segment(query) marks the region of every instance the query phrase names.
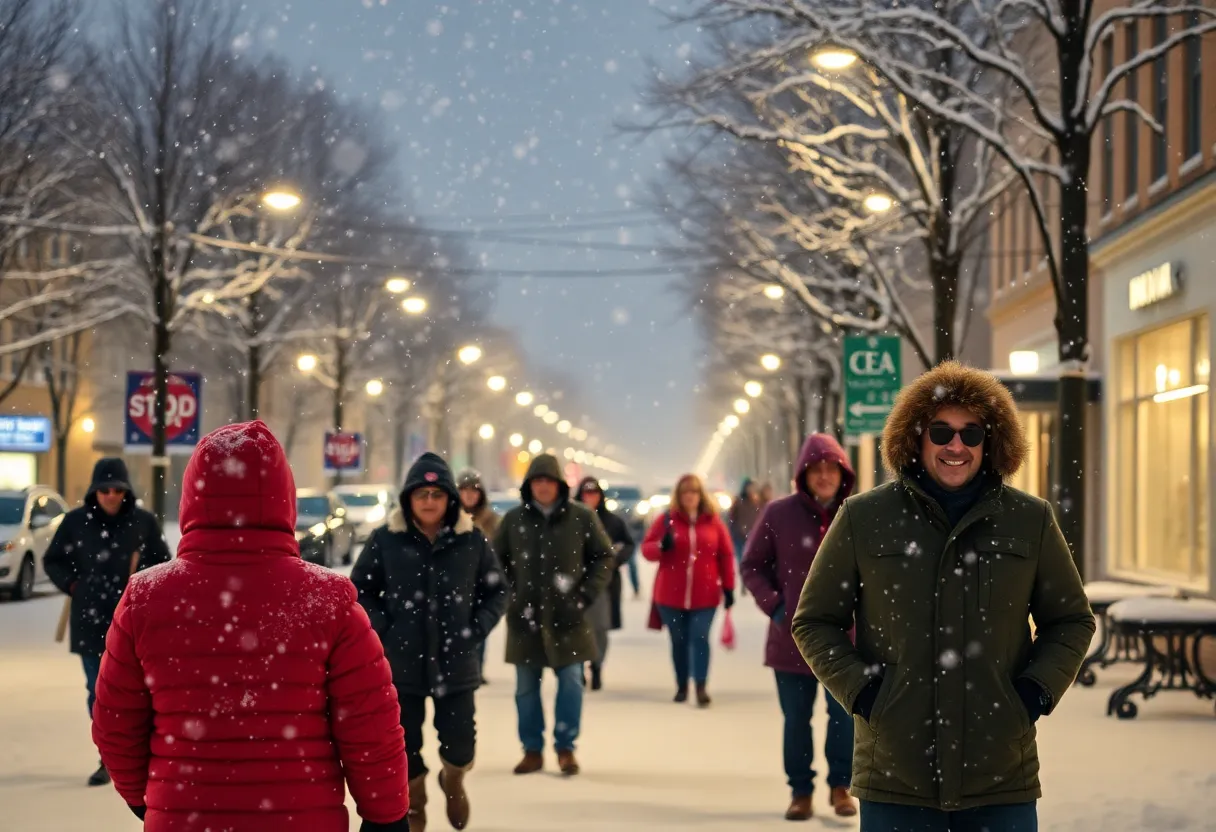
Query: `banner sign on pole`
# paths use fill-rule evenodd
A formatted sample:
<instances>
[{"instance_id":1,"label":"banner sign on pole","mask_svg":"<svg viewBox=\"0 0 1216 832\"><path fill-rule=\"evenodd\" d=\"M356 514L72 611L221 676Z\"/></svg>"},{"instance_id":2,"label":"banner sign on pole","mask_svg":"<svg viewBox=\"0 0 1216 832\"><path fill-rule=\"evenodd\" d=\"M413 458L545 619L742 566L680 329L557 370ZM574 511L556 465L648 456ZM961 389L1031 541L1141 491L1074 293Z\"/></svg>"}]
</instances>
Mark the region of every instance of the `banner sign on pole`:
<instances>
[{"instance_id":1,"label":"banner sign on pole","mask_svg":"<svg viewBox=\"0 0 1216 832\"><path fill-rule=\"evenodd\" d=\"M200 439L202 374L189 372L169 373L165 414L166 449L169 454L190 454ZM153 419L155 408L155 373L146 371L132 371L127 373L124 430L124 447L128 453L150 453L152 448Z\"/></svg>"},{"instance_id":2,"label":"banner sign on pole","mask_svg":"<svg viewBox=\"0 0 1216 832\"><path fill-rule=\"evenodd\" d=\"M901 358L902 340L897 336L861 335L844 338L845 433L851 437L867 434L881 434L895 398L902 385Z\"/></svg>"}]
</instances>

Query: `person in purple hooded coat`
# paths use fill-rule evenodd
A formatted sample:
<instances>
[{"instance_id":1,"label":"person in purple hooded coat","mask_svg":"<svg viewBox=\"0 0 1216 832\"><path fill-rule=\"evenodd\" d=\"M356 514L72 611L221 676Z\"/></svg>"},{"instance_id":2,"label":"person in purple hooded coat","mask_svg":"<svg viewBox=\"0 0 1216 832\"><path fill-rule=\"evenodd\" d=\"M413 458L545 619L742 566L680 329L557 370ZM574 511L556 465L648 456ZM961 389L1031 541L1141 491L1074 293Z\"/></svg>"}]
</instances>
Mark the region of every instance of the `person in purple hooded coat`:
<instances>
[{"instance_id":1,"label":"person in purple hooded coat","mask_svg":"<svg viewBox=\"0 0 1216 832\"><path fill-rule=\"evenodd\" d=\"M807 820L813 815L812 800L815 772L812 768L814 749L810 720L819 684L793 640L789 624L816 553L841 503L851 494L856 478L845 451L832 436L818 432L808 437L798 457L794 493L769 504L754 526L742 559L742 579L760 608L770 619L764 663L775 671L779 700L784 716L783 757L792 799L785 816L789 820ZM853 719L825 689L829 720L825 748L831 805L837 816L854 816L858 810L849 794L853 751Z\"/></svg>"}]
</instances>

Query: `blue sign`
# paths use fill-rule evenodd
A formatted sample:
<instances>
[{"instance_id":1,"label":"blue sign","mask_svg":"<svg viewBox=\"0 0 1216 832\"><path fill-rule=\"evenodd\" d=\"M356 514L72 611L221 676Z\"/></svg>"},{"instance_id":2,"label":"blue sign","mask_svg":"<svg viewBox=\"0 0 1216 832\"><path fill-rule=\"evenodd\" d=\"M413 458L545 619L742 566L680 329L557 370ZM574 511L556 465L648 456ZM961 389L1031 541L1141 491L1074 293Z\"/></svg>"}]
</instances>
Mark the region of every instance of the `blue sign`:
<instances>
[{"instance_id":1,"label":"blue sign","mask_svg":"<svg viewBox=\"0 0 1216 832\"><path fill-rule=\"evenodd\" d=\"M37 453L46 452L51 449L53 429L50 418L41 416L6 416L0 416L0 452Z\"/></svg>"},{"instance_id":2,"label":"blue sign","mask_svg":"<svg viewBox=\"0 0 1216 832\"><path fill-rule=\"evenodd\" d=\"M198 373L172 372L168 374L167 395L165 410L165 434L168 453L189 454L200 439L202 376ZM152 439L155 398L155 377L153 372L135 371L127 373L124 431L124 445L127 451L149 451L153 443Z\"/></svg>"}]
</instances>

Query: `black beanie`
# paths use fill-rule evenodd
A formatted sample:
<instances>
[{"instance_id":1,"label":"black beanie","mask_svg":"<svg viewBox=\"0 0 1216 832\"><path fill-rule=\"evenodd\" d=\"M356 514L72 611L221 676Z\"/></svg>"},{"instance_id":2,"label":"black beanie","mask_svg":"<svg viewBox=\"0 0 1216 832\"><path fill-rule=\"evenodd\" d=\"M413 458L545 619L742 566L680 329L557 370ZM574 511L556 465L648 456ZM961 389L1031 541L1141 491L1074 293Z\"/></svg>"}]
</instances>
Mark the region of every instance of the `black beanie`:
<instances>
[{"instance_id":1,"label":"black beanie","mask_svg":"<svg viewBox=\"0 0 1216 832\"><path fill-rule=\"evenodd\" d=\"M458 490L450 468L440 456L431 452L426 452L421 455L409 469L400 497L401 507L408 521L412 520L409 502L410 493L419 488L431 486L442 489L449 496L449 503L444 525L451 527L456 526L461 508Z\"/></svg>"}]
</instances>

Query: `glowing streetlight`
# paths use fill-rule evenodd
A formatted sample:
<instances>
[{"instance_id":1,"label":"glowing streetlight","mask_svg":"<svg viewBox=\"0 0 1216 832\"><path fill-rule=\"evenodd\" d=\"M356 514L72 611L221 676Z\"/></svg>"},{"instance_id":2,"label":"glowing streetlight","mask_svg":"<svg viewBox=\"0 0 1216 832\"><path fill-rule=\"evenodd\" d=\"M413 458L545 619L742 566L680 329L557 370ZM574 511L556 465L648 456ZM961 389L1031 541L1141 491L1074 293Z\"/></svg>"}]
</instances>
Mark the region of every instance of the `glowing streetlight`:
<instances>
[{"instance_id":1,"label":"glowing streetlight","mask_svg":"<svg viewBox=\"0 0 1216 832\"><path fill-rule=\"evenodd\" d=\"M774 372L781 368L782 362L780 357L771 353L761 355L760 362L762 368L770 372Z\"/></svg>"},{"instance_id":2,"label":"glowing streetlight","mask_svg":"<svg viewBox=\"0 0 1216 832\"><path fill-rule=\"evenodd\" d=\"M510 445L517 448L523 446L524 439L522 435L518 433L513 433L508 440Z\"/></svg>"},{"instance_id":3,"label":"glowing streetlight","mask_svg":"<svg viewBox=\"0 0 1216 832\"><path fill-rule=\"evenodd\" d=\"M1015 375L1033 375L1037 373L1039 369L1039 354L1035 351L1018 350L1010 353L1009 358L1009 365L1011 373Z\"/></svg>"},{"instance_id":4,"label":"glowing streetlight","mask_svg":"<svg viewBox=\"0 0 1216 832\"><path fill-rule=\"evenodd\" d=\"M385 289L392 294L403 294L411 288L411 283L407 278L396 276L388 279L385 284Z\"/></svg>"},{"instance_id":5,"label":"glowing streetlight","mask_svg":"<svg viewBox=\"0 0 1216 832\"><path fill-rule=\"evenodd\" d=\"M424 313L428 306L427 301L423 298L416 296L411 296L404 299L401 304L403 311L411 315L420 315Z\"/></svg>"},{"instance_id":6,"label":"glowing streetlight","mask_svg":"<svg viewBox=\"0 0 1216 832\"><path fill-rule=\"evenodd\" d=\"M568 447L565 448L563 453L564 457L568 460L573 461L575 456L575 449Z\"/></svg>"},{"instance_id":7,"label":"glowing streetlight","mask_svg":"<svg viewBox=\"0 0 1216 832\"><path fill-rule=\"evenodd\" d=\"M586 431L580 428L573 428L570 434L571 438L580 442L584 441L589 437Z\"/></svg>"},{"instance_id":8,"label":"glowing streetlight","mask_svg":"<svg viewBox=\"0 0 1216 832\"><path fill-rule=\"evenodd\" d=\"M507 381L505 377L496 375L487 379L487 386L491 391L498 392L502 392L507 387Z\"/></svg>"},{"instance_id":9,"label":"glowing streetlight","mask_svg":"<svg viewBox=\"0 0 1216 832\"><path fill-rule=\"evenodd\" d=\"M262 194L262 204L273 211L282 212L288 212L300 206L303 200L299 194L286 189L274 189Z\"/></svg>"},{"instance_id":10,"label":"glowing streetlight","mask_svg":"<svg viewBox=\"0 0 1216 832\"><path fill-rule=\"evenodd\" d=\"M834 47L827 47L815 51L811 56L812 63L821 69L829 71L840 71L850 67L859 60L857 54L851 50Z\"/></svg>"},{"instance_id":11,"label":"glowing streetlight","mask_svg":"<svg viewBox=\"0 0 1216 832\"><path fill-rule=\"evenodd\" d=\"M542 452L544 448L543 442L535 439L529 442L528 449L534 455Z\"/></svg>"},{"instance_id":12,"label":"glowing streetlight","mask_svg":"<svg viewBox=\"0 0 1216 832\"><path fill-rule=\"evenodd\" d=\"M781 285L775 284L767 284L763 290L763 294L768 298L775 301L783 298L785 291Z\"/></svg>"},{"instance_id":13,"label":"glowing streetlight","mask_svg":"<svg viewBox=\"0 0 1216 832\"><path fill-rule=\"evenodd\" d=\"M493 439L495 432L493 425L487 423L481 425L478 432L480 438L487 441Z\"/></svg>"},{"instance_id":14,"label":"glowing streetlight","mask_svg":"<svg viewBox=\"0 0 1216 832\"><path fill-rule=\"evenodd\" d=\"M547 424L552 425L559 421L559 416L557 412L550 410L543 417L543 421Z\"/></svg>"},{"instance_id":15,"label":"glowing streetlight","mask_svg":"<svg viewBox=\"0 0 1216 832\"><path fill-rule=\"evenodd\" d=\"M379 379L370 379L366 385L366 392L371 398L379 397L384 391L384 383Z\"/></svg>"},{"instance_id":16,"label":"glowing streetlight","mask_svg":"<svg viewBox=\"0 0 1216 832\"><path fill-rule=\"evenodd\" d=\"M741 398L735 400L733 405L736 412L741 415L748 413L750 409L750 403L745 399Z\"/></svg>"},{"instance_id":17,"label":"glowing streetlight","mask_svg":"<svg viewBox=\"0 0 1216 832\"><path fill-rule=\"evenodd\" d=\"M740 425L740 420L738 416L734 414L728 414L723 421L723 426L732 430L736 428Z\"/></svg>"},{"instance_id":18,"label":"glowing streetlight","mask_svg":"<svg viewBox=\"0 0 1216 832\"><path fill-rule=\"evenodd\" d=\"M301 372L308 373L312 372L317 369L318 363L317 356L310 354L301 354L297 360L297 367Z\"/></svg>"},{"instance_id":19,"label":"glowing streetlight","mask_svg":"<svg viewBox=\"0 0 1216 832\"><path fill-rule=\"evenodd\" d=\"M557 431L562 434L566 434L570 433L572 426L568 420L562 420L557 423L556 428Z\"/></svg>"},{"instance_id":20,"label":"glowing streetlight","mask_svg":"<svg viewBox=\"0 0 1216 832\"><path fill-rule=\"evenodd\" d=\"M475 345L467 345L460 348L457 353L458 358L464 365L471 365L481 359L483 352L479 346Z\"/></svg>"},{"instance_id":21,"label":"glowing streetlight","mask_svg":"<svg viewBox=\"0 0 1216 832\"><path fill-rule=\"evenodd\" d=\"M517 404L522 407L526 407L532 404L534 397L532 393L527 391L522 391L516 395L515 400Z\"/></svg>"},{"instance_id":22,"label":"glowing streetlight","mask_svg":"<svg viewBox=\"0 0 1216 832\"><path fill-rule=\"evenodd\" d=\"M533 412L538 418L542 418L549 413L549 407L544 404L539 404L534 408Z\"/></svg>"},{"instance_id":23,"label":"glowing streetlight","mask_svg":"<svg viewBox=\"0 0 1216 832\"><path fill-rule=\"evenodd\" d=\"M875 192L867 195L863 201L863 206L869 213L884 213L890 210L894 204L894 200L889 195Z\"/></svg>"},{"instance_id":24,"label":"glowing streetlight","mask_svg":"<svg viewBox=\"0 0 1216 832\"><path fill-rule=\"evenodd\" d=\"M747 381L744 386L744 390L747 395L752 398L757 398L763 394L763 385L757 381Z\"/></svg>"},{"instance_id":25,"label":"glowing streetlight","mask_svg":"<svg viewBox=\"0 0 1216 832\"><path fill-rule=\"evenodd\" d=\"M84 433L89 434L93 433L96 428L95 420L91 417L85 417L81 422L81 429Z\"/></svg>"}]
</instances>

